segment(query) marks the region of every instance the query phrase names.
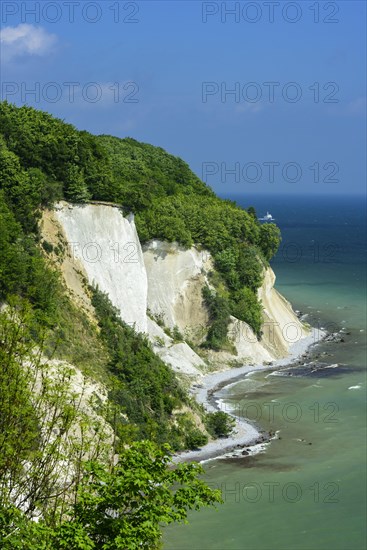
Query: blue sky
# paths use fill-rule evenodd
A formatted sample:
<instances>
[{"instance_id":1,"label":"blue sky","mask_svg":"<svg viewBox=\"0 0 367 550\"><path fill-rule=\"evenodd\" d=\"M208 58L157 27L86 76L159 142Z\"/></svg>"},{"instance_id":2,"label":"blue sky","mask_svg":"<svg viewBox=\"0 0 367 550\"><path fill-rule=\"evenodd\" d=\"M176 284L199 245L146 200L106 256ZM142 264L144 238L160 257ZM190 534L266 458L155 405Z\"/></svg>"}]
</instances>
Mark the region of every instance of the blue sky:
<instances>
[{"instance_id":1,"label":"blue sky","mask_svg":"<svg viewBox=\"0 0 367 550\"><path fill-rule=\"evenodd\" d=\"M347 194L365 193L366 176L365 32L366 5L363 1L331 2L234 2L168 1L158 2L90 1L18 2L3 0L1 4L1 97L19 105L26 103L47 111L82 129L124 137L128 136L160 146L185 159L197 174L222 195L235 193Z\"/></svg>"}]
</instances>

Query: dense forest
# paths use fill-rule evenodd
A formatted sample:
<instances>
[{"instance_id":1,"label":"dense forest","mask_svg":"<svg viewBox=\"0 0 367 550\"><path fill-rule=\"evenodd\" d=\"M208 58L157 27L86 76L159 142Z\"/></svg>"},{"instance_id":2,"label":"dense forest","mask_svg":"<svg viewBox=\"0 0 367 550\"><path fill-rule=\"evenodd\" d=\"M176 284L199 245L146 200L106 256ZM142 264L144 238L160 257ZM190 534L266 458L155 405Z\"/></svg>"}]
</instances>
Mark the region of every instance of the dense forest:
<instances>
[{"instance_id":1,"label":"dense forest","mask_svg":"<svg viewBox=\"0 0 367 550\"><path fill-rule=\"evenodd\" d=\"M157 514L150 526L137 522L135 532L129 523L116 527L116 537L111 545L106 532L113 527L102 526L101 501L108 508L110 495L105 492L120 480L119 492L132 490L126 472L140 464L143 441L150 440L151 446L144 449L147 462L141 467L146 481L151 464L160 464L162 476L169 456L165 443L175 450L198 447L207 441L207 435L196 427L191 414L175 412L190 409L203 420L208 433L214 436L225 435L229 428L223 415L206 415L188 396L169 367L155 355L146 337L138 334L122 321L107 297L95 289L90 289L98 323L98 331L72 302L65 291L60 276L47 260L39 228L42 210L62 199L75 203L97 200L117 202L125 214L133 211L141 243L156 238L180 243L184 248L194 245L211 251L215 268L211 275L211 286L203 289L203 300L209 312L210 326L203 347L218 350L228 347L227 330L231 314L248 323L261 338L262 307L257 298L257 288L261 285L264 267L277 250L280 240L279 229L273 224L259 225L253 207L245 211L233 202L221 199L193 173L185 162L160 148L130 139L92 135L43 112L2 102L0 106L0 304L8 304L8 312L1 311L0 325L2 369L0 379L0 449L4 451L0 460L0 489L2 501L0 516L0 538L5 548L32 548L156 548L160 539L159 520L168 522L185 518L185 510L218 501L219 497L195 479L199 471L189 467L167 478L167 486L185 481L189 484L183 498L170 502L177 512ZM24 364L32 363L36 348L49 358L54 356L66 359L86 372L102 379L109 389L112 408L105 415L117 435L115 451L125 458L125 474L119 465L108 472L93 465L89 475L98 488L90 493L81 473L77 484L80 498L72 504L63 498L60 505L70 516L68 522L59 523L65 516L50 495L51 471L42 482L35 480L47 497L34 492L34 506L50 518L36 527L11 504L8 474L10 467L15 487L22 487L24 473L16 464L18 457L29 464L40 464L39 448L42 442L34 401L28 390L29 382L19 369L19 357L24 357ZM101 530L93 534L84 527L93 520ZM141 543L124 546L130 536ZM104 483L107 489L101 497L100 483ZM25 415L28 421L19 424L17 419ZM9 525L16 526L10 537ZM139 489L131 498L139 499ZM119 547L121 532L125 538ZM44 532L44 546L39 545ZM125 454L126 444L132 450ZM29 436L20 438L24 430ZM82 469L79 456L78 471Z\"/></svg>"}]
</instances>

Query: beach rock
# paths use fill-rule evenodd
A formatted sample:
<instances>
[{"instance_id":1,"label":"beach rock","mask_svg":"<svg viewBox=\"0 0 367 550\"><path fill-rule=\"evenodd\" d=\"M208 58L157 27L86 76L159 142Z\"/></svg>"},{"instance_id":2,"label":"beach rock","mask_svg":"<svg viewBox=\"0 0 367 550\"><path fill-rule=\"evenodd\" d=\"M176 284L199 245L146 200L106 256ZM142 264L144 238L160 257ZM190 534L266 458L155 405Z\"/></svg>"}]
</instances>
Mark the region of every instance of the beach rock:
<instances>
[{"instance_id":1,"label":"beach rock","mask_svg":"<svg viewBox=\"0 0 367 550\"><path fill-rule=\"evenodd\" d=\"M341 334L337 332L334 333L332 333L325 338L325 341L328 342L336 343L340 343L345 341L342 335L342 334L346 334L344 333Z\"/></svg>"}]
</instances>

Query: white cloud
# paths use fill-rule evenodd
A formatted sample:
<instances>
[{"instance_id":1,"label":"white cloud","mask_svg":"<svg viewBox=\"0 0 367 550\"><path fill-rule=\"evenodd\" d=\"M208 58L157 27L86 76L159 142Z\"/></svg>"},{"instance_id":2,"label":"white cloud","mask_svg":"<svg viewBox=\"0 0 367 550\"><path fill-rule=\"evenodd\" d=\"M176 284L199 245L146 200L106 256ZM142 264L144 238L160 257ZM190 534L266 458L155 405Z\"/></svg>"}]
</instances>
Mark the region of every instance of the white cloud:
<instances>
[{"instance_id":1,"label":"white cloud","mask_svg":"<svg viewBox=\"0 0 367 550\"><path fill-rule=\"evenodd\" d=\"M41 27L28 24L21 24L15 27L5 27L0 32L0 42L2 51L3 59L7 60L16 57L26 55L36 55L41 56L50 52L57 39L56 35L48 33Z\"/></svg>"}]
</instances>

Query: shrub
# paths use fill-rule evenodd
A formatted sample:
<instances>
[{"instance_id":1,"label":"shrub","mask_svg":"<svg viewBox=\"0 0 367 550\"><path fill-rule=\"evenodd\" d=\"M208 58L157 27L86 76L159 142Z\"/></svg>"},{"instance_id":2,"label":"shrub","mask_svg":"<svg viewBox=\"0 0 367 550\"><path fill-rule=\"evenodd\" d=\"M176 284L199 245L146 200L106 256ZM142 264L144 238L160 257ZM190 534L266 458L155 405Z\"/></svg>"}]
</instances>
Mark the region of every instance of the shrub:
<instances>
[{"instance_id":1,"label":"shrub","mask_svg":"<svg viewBox=\"0 0 367 550\"><path fill-rule=\"evenodd\" d=\"M218 351L224 347L228 342L227 332L229 323L230 308L227 299L210 290L208 286L204 286L202 292L204 302L208 309L210 321L210 325L206 340L203 346Z\"/></svg>"},{"instance_id":2,"label":"shrub","mask_svg":"<svg viewBox=\"0 0 367 550\"><path fill-rule=\"evenodd\" d=\"M232 431L235 423L235 419L226 413L221 411L213 413L208 413L206 417L205 424L208 431L213 437L228 437Z\"/></svg>"},{"instance_id":3,"label":"shrub","mask_svg":"<svg viewBox=\"0 0 367 550\"><path fill-rule=\"evenodd\" d=\"M49 254L53 252L54 248L53 245L46 240L42 241L42 246L45 251L45 252Z\"/></svg>"},{"instance_id":4,"label":"shrub","mask_svg":"<svg viewBox=\"0 0 367 550\"><path fill-rule=\"evenodd\" d=\"M186 435L186 444L188 448L193 450L201 447L207 443L209 438L198 429L194 428Z\"/></svg>"},{"instance_id":5,"label":"shrub","mask_svg":"<svg viewBox=\"0 0 367 550\"><path fill-rule=\"evenodd\" d=\"M261 336L262 318L262 304L258 301L257 296L254 291L245 287L235 293L231 309L234 316L248 324L252 328L259 340Z\"/></svg>"}]
</instances>

